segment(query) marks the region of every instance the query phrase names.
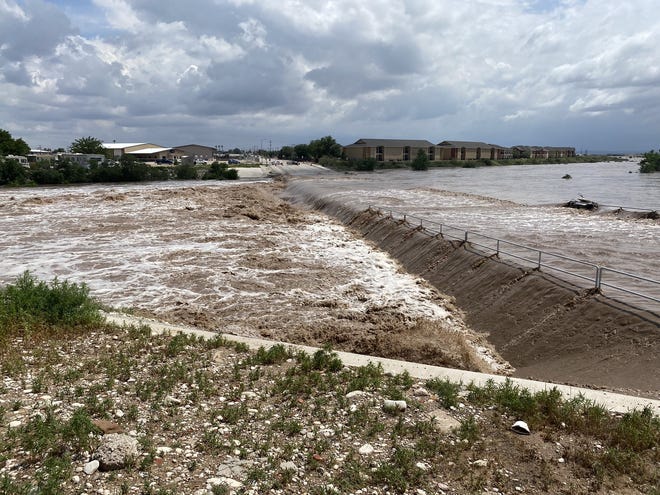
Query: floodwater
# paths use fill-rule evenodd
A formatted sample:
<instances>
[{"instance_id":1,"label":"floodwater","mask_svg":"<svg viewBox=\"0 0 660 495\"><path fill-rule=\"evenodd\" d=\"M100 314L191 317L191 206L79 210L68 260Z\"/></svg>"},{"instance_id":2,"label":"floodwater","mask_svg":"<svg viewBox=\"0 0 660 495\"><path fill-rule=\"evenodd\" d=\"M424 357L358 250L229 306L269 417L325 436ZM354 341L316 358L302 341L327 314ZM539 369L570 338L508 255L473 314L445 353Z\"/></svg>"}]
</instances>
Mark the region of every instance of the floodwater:
<instances>
[{"instance_id":1,"label":"floodwater","mask_svg":"<svg viewBox=\"0 0 660 495\"><path fill-rule=\"evenodd\" d=\"M377 207L400 218L404 213L411 224L423 223L426 227L463 240L467 230L469 240L483 245L489 255L497 249L497 239L501 240L500 249L518 257L515 261L532 266L537 265L540 249L545 270L586 288L595 286L598 266L607 267L602 273L602 288L606 294L660 314L660 303L619 290L623 288L660 300L660 284L613 272L613 269L656 281L660 280L660 221L651 219L642 219L614 209L660 211L660 174L639 174L637 162L608 163L437 169L421 172L398 170L373 173L341 174L312 179L298 178L288 190L292 196L312 195L362 209ZM560 205L581 195L606 206L595 213L565 208ZM520 249L503 241L529 246L535 250ZM557 270L571 271L575 277ZM562 179L567 173L572 179Z\"/></svg>"},{"instance_id":2,"label":"floodwater","mask_svg":"<svg viewBox=\"0 0 660 495\"><path fill-rule=\"evenodd\" d=\"M331 339L356 340L361 352L393 353L392 357L416 360L420 352L409 343L410 335L399 341L392 328L425 336L414 344L426 349L437 331L460 336L475 353L474 368L495 371L508 368L479 336L472 333L463 322L461 313L442 294L420 279L402 271L396 261L354 236L340 224L318 213L293 208L276 196L281 185L232 182L191 182L10 189L0 189L0 284L9 283L26 270L42 280L55 278L87 284L92 295L108 306L137 310L173 323L181 323L216 331L318 345ZM433 364L462 365L458 351Z\"/></svg>"}]
</instances>

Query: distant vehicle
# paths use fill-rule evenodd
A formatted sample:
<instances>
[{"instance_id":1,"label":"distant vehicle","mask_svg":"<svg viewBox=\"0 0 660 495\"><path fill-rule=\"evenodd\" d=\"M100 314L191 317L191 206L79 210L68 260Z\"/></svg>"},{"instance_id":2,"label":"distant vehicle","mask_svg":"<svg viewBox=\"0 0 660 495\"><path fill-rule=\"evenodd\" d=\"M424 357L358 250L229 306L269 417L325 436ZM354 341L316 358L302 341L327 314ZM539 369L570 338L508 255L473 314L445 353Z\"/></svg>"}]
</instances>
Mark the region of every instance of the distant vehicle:
<instances>
[{"instance_id":1,"label":"distant vehicle","mask_svg":"<svg viewBox=\"0 0 660 495\"><path fill-rule=\"evenodd\" d=\"M156 160L156 163L161 164L173 164L173 161L169 159L163 158Z\"/></svg>"},{"instance_id":2,"label":"distant vehicle","mask_svg":"<svg viewBox=\"0 0 660 495\"><path fill-rule=\"evenodd\" d=\"M229 159L228 162L230 164L239 164L240 162L239 160L233 159Z\"/></svg>"}]
</instances>

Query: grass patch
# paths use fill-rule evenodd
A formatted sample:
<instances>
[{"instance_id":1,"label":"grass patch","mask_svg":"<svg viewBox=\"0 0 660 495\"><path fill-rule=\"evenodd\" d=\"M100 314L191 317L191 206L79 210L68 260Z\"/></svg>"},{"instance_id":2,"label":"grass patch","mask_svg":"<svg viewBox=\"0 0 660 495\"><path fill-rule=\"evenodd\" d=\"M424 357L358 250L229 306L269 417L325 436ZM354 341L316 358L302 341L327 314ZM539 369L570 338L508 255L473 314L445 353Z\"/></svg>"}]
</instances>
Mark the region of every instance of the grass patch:
<instances>
[{"instance_id":1,"label":"grass patch","mask_svg":"<svg viewBox=\"0 0 660 495\"><path fill-rule=\"evenodd\" d=\"M93 325L101 324L104 320L100 312L101 306L89 296L89 290L85 284L80 285L66 281L60 281L56 278L49 283L38 280L26 271L12 284L0 289L0 343L4 349L10 337L38 338L74 333Z\"/></svg>"}]
</instances>

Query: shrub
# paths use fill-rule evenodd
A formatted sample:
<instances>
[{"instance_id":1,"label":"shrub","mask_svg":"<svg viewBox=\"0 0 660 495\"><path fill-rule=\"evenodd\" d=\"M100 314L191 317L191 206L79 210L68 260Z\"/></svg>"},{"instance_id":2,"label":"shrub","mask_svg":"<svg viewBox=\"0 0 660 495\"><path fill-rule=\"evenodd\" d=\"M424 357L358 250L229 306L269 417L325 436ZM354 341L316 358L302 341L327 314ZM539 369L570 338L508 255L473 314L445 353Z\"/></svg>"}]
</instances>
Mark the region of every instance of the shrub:
<instances>
[{"instance_id":1,"label":"shrub","mask_svg":"<svg viewBox=\"0 0 660 495\"><path fill-rule=\"evenodd\" d=\"M419 149L416 157L411 165L412 170L421 171L428 170L429 164L429 159L426 153L423 149Z\"/></svg>"},{"instance_id":2,"label":"shrub","mask_svg":"<svg viewBox=\"0 0 660 495\"><path fill-rule=\"evenodd\" d=\"M660 172L660 152L656 152L652 150L652 151L645 153L643 158L640 163L640 172L645 173Z\"/></svg>"},{"instance_id":3,"label":"shrub","mask_svg":"<svg viewBox=\"0 0 660 495\"><path fill-rule=\"evenodd\" d=\"M205 180L234 180L238 179L238 171L235 169L229 169L227 163L213 162L208 171L203 175L202 179Z\"/></svg>"},{"instance_id":4,"label":"shrub","mask_svg":"<svg viewBox=\"0 0 660 495\"><path fill-rule=\"evenodd\" d=\"M83 326L100 323L103 319L99 311L100 305L89 296L89 291L85 284L80 285L66 281L62 282L56 278L48 284L33 277L27 270L13 284L0 289L0 338L15 334L33 332L38 329L59 327L63 328L75 326Z\"/></svg>"}]
</instances>

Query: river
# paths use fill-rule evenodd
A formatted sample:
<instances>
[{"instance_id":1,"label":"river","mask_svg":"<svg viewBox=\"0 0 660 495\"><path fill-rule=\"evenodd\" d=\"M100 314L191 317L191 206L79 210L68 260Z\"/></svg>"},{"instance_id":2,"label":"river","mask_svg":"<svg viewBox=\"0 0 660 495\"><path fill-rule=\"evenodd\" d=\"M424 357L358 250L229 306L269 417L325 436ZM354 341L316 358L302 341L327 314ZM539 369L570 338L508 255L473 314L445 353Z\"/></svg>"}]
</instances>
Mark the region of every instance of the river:
<instances>
[{"instance_id":1,"label":"river","mask_svg":"<svg viewBox=\"0 0 660 495\"><path fill-rule=\"evenodd\" d=\"M589 164L567 164L469 168L433 168L424 172L397 170L368 173L327 175L321 178L298 177L289 189L293 197L311 194L362 209L372 206L407 214L440 224L452 226L468 231L475 242L480 234L531 247L540 250L656 280L660 280L660 224L657 219L644 219L616 212L614 207L660 211L660 174L639 174L637 162L606 162ZM660 285L605 271L603 283L623 287L660 300ZM584 287L593 287L596 275L594 267L544 255L550 265L577 273L586 279L567 278ZM659 313L660 302L638 297L605 286L608 294ZM606 206L595 213L559 206L580 195ZM536 261L537 253L529 253L525 257ZM496 242L482 238L484 244ZM510 252L520 254L513 246Z\"/></svg>"}]
</instances>

